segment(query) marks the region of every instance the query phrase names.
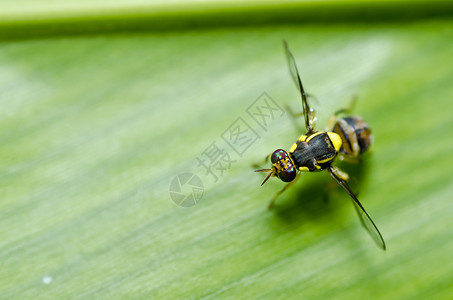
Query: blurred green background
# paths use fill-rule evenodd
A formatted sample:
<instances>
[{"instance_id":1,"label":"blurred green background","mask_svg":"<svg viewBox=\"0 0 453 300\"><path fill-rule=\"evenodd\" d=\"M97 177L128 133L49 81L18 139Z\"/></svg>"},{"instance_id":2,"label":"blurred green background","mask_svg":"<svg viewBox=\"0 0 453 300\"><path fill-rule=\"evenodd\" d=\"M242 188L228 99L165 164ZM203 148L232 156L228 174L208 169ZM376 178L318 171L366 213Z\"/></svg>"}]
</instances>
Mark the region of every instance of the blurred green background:
<instances>
[{"instance_id":1,"label":"blurred green background","mask_svg":"<svg viewBox=\"0 0 453 300\"><path fill-rule=\"evenodd\" d=\"M452 179L453 149L453 4L447 1L343 1L229 2L213 2L79 1L73 4L47 0L21 1L0 0L0 233L0 298L9 299L129 298L134 299L453 299ZM300 98L289 74L281 40L287 40L296 59L306 91L315 96L311 102L318 114L318 128L323 129L331 113L348 105L354 94L359 98L354 112L369 122L376 140L362 165L343 166L353 175L351 185L383 234L389 248L385 252L376 247L359 222L346 193L338 188L329 189L328 201L324 201L326 186L332 181L326 173L304 174L298 184L279 198L273 211L266 210L267 202L284 184L275 179L259 187L264 175L253 173L252 165L277 148L288 149L300 134L290 116L280 111L262 127L246 112L263 98L263 92L279 106L300 110ZM188 208L179 207L170 199L170 184L178 174L192 172L201 178L204 189L200 202ZM240 117L259 137L239 156L223 140ZM214 143L229 155L231 165L222 172L216 170L217 181L197 162Z\"/></svg>"}]
</instances>

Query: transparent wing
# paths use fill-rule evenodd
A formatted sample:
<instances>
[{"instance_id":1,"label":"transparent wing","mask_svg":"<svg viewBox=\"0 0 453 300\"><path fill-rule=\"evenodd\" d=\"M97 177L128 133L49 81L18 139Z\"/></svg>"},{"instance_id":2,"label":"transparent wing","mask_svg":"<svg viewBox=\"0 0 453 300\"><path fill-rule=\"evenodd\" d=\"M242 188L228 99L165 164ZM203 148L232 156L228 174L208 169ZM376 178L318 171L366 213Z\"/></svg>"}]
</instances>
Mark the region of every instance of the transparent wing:
<instances>
[{"instance_id":1,"label":"transparent wing","mask_svg":"<svg viewBox=\"0 0 453 300\"><path fill-rule=\"evenodd\" d=\"M356 211L358 215L363 226L368 232L377 245L384 250L386 250L385 242L380 232L377 227L360 202L354 194L350 189L346 182L338 177L333 171L331 167L329 167L328 170L331 176L345 189L352 199Z\"/></svg>"},{"instance_id":2,"label":"transparent wing","mask_svg":"<svg viewBox=\"0 0 453 300\"><path fill-rule=\"evenodd\" d=\"M308 104L307 97L303 87L294 57L289 49L288 43L284 40L284 46L290 72L290 73L300 92L302 100L302 105L304 116L306 129L308 134L311 134L314 130L310 122L310 108Z\"/></svg>"}]
</instances>

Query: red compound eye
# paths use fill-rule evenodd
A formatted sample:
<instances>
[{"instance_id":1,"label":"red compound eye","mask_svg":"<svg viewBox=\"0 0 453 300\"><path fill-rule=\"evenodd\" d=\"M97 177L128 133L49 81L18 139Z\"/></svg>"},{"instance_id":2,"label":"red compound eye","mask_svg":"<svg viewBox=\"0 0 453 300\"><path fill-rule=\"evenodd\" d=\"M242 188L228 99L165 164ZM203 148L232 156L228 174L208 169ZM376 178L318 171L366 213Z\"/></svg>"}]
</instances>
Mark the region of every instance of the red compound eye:
<instances>
[{"instance_id":1,"label":"red compound eye","mask_svg":"<svg viewBox=\"0 0 453 300\"><path fill-rule=\"evenodd\" d=\"M274 151L271 157L271 161L273 165L276 170L276 174L281 180L285 182L289 182L293 180L296 176L296 170L288 154L285 150L279 149L275 151Z\"/></svg>"}]
</instances>

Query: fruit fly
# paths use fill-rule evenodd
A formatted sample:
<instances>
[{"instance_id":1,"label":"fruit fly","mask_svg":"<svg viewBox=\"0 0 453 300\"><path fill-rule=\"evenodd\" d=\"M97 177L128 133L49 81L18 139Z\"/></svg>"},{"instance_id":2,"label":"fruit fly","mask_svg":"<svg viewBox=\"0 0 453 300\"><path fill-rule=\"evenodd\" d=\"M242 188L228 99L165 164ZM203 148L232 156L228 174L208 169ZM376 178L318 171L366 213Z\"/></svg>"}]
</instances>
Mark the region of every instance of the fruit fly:
<instances>
[{"instance_id":1,"label":"fruit fly","mask_svg":"<svg viewBox=\"0 0 453 300\"><path fill-rule=\"evenodd\" d=\"M301 172L317 172L326 170L341 187L348 193L351 198L362 224L379 247L385 250L386 246L383 238L377 227L347 183L349 175L332 165L336 158L352 161L358 160L359 156L369 148L373 139L369 125L358 116L350 116L339 118L340 114L347 113L350 109L341 110L335 113L329 121L328 131L316 131L315 126L315 111L309 107L306 94L303 87L294 57L285 40L284 47L291 75L299 90L302 102L302 112L305 122L306 133L300 136L288 151L277 149L269 156L271 161L271 168L255 170L255 172L268 172L261 186L271 177L276 177L288 184L274 196L269 205L270 209L276 198L296 182Z\"/></svg>"}]
</instances>

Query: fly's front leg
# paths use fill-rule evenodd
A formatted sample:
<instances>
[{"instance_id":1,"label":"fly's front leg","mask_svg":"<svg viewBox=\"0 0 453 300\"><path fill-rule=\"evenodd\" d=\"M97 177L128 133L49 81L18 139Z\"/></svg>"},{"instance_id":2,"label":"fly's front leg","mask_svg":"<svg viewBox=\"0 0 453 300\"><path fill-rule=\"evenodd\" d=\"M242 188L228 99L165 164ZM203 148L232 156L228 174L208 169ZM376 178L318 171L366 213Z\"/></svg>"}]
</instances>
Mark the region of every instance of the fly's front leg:
<instances>
[{"instance_id":1,"label":"fly's front leg","mask_svg":"<svg viewBox=\"0 0 453 300\"><path fill-rule=\"evenodd\" d=\"M255 169L257 169L261 168L261 165L267 164L269 161L270 157L272 154L272 153L268 155L267 155L260 164L254 163L253 165L252 163L252 167Z\"/></svg>"},{"instance_id":2,"label":"fly's front leg","mask_svg":"<svg viewBox=\"0 0 453 300\"><path fill-rule=\"evenodd\" d=\"M278 197L280 195L294 184L298 180L299 176L300 175L297 175L294 180L286 184L281 190L277 192L273 198L271 200L268 206L269 211L271 208L272 210L273 205L275 201Z\"/></svg>"}]
</instances>

